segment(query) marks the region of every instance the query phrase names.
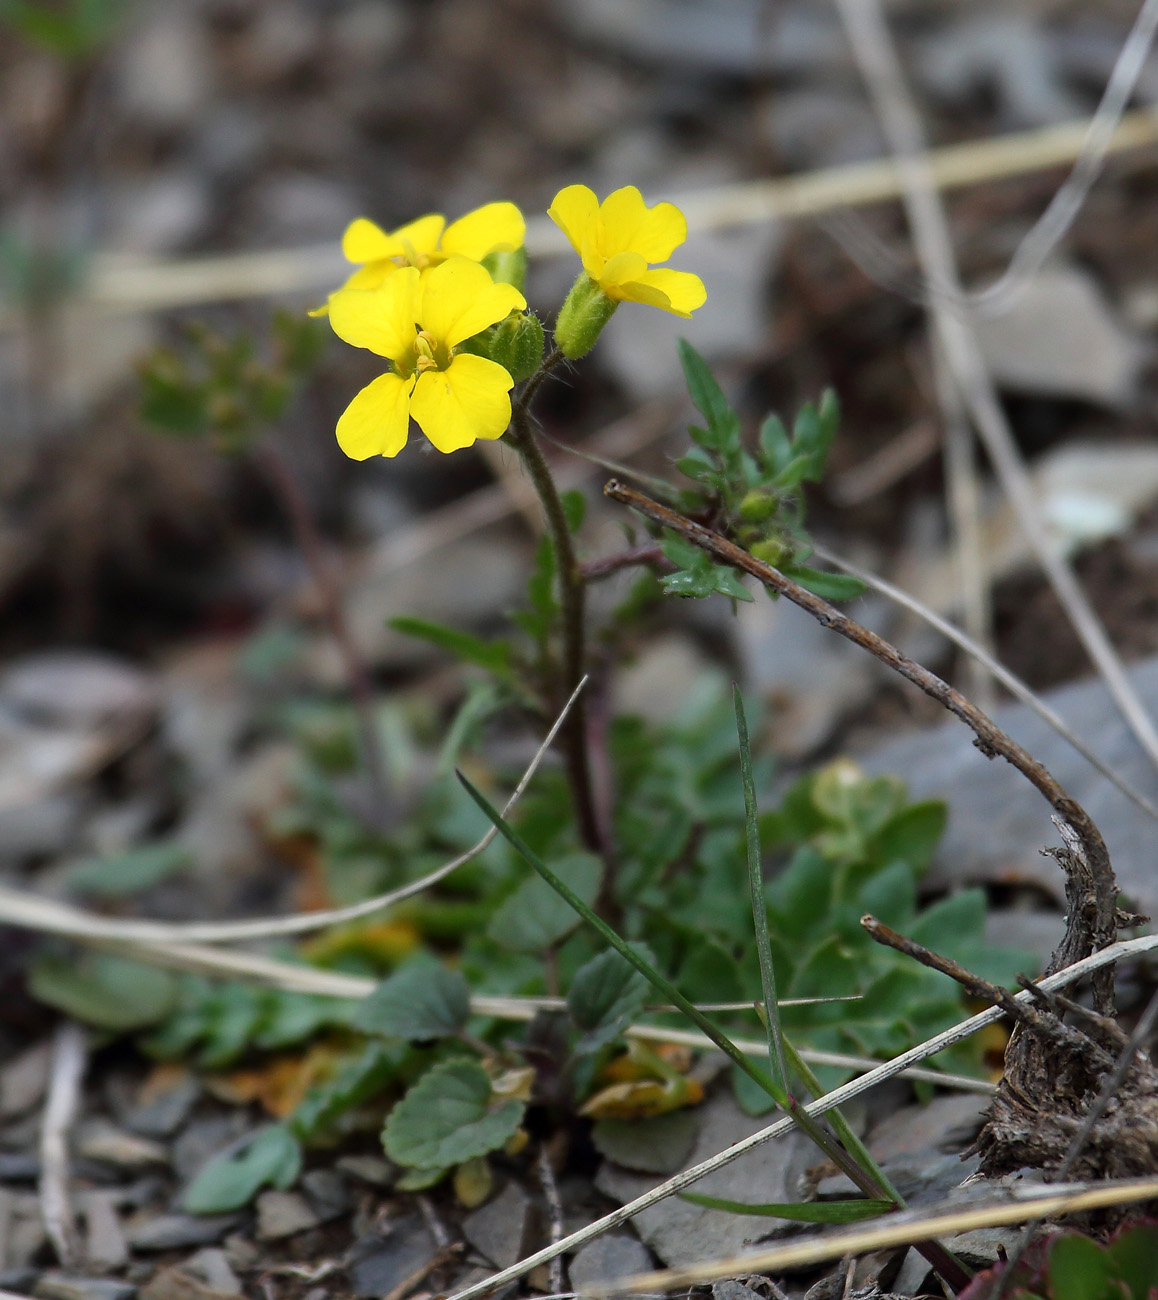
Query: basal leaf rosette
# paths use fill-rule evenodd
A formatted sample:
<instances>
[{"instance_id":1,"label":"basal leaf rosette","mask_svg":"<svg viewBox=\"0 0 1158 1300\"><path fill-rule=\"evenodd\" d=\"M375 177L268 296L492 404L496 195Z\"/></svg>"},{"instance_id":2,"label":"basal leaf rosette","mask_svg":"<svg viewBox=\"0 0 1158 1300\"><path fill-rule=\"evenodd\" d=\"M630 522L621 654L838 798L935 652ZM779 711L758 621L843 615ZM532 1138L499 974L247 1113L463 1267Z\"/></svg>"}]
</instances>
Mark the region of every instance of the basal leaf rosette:
<instances>
[{"instance_id":1,"label":"basal leaf rosette","mask_svg":"<svg viewBox=\"0 0 1158 1300\"><path fill-rule=\"evenodd\" d=\"M331 296L329 317L334 330L343 340L388 359L392 368L358 392L337 423L337 437L342 450L353 459L397 455L407 441L411 416L436 450L447 453L502 436L510 422L512 376L496 362L459 349L468 339L526 305L522 294L508 283L495 284L482 264L457 256L441 263L424 276L415 266L399 268L377 289L343 289Z\"/></svg>"},{"instance_id":2,"label":"basal leaf rosette","mask_svg":"<svg viewBox=\"0 0 1158 1300\"><path fill-rule=\"evenodd\" d=\"M555 342L570 360L588 352L621 301L642 303L687 318L707 299L703 282L693 274L653 264L666 262L687 237L687 221L678 207L667 202L648 208L636 186L622 187L600 202L594 192L585 185L571 185L558 192L547 212L583 260L583 269L561 309L555 327Z\"/></svg>"}]
</instances>

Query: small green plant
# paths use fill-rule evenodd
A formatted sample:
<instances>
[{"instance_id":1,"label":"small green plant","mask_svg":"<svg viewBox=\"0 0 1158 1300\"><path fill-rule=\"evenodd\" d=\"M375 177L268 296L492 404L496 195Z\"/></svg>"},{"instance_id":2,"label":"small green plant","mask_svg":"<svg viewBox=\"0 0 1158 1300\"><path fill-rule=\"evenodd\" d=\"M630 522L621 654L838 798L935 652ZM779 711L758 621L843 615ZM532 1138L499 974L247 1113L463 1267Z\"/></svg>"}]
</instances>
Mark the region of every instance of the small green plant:
<instances>
[{"instance_id":1,"label":"small green plant","mask_svg":"<svg viewBox=\"0 0 1158 1300\"><path fill-rule=\"evenodd\" d=\"M1016 1265L1000 1264L978 1275L960 1296L960 1300L996 1300L999 1294L1010 1300L1151 1300L1158 1288L1158 1221L1149 1220L1124 1228L1103 1245L1080 1233L1062 1232L1036 1240Z\"/></svg>"}]
</instances>

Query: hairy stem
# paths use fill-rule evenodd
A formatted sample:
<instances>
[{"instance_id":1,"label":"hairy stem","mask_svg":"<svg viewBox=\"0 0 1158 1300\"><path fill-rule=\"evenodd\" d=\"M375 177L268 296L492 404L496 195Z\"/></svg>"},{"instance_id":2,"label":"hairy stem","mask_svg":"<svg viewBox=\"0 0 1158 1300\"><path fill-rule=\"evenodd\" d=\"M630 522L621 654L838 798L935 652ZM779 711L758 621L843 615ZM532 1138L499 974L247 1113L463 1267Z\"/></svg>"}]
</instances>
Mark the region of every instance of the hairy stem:
<instances>
[{"instance_id":1,"label":"hairy stem","mask_svg":"<svg viewBox=\"0 0 1158 1300\"><path fill-rule=\"evenodd\" d=\"M530 405L546 375L563 359L558 348L547 355L536 372L528 380L513 407L508 438L518 452L541 503L554 552L559 582L563 650L559 696L564 699L572 694L585 674L585 586L557 486L532 429ZM563 733L568 774L581 836L587 848L603 854L607 847L596 812L588 749L586 701L582 693L574 704Z\"/></svg>"}]
</instances>

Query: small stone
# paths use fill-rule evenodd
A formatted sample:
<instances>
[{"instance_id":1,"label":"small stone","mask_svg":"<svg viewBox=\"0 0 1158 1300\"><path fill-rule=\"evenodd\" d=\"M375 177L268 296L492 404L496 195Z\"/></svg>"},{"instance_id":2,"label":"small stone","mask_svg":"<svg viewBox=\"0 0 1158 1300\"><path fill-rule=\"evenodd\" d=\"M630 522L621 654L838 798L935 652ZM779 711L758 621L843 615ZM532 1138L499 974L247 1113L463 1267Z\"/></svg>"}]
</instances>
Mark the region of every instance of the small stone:
<instances>
[{"instance_id":1,"label":"small stone","mask_svg":"<svg viewBox=\"0 0 1158 1300\"><path fill-rule=\"evenodd\" d=\"M336 1168L374 1186L386 1188L392 1187L398 1176L398 1170L392 1163L383 1158L371 1155L349 1155L338 1158Z\"/></svg>"},{"instance_id":2,"label":"small stone","mask_svg":"<svg viewBox=\"0 0 1158 1300\"><path fill-rule=\"evenodd\" d=\"M1007 311L990 317L975 313L972 318L980 348L997 384L1007 389L1063 397L1072 397L1113 407L1126 403L1135 390L1136 381L1148 350L1118 323L1091 275L1075 267L1060 266L1040 270L1024 288Z\"/></svg>"},{"instance_id":3,"label":"small stone","mask_svg":"<svg viewBox=\"0 0 1158 1300\"><path fill-rule=\"evenodd\" d=\"M194 1074L180 1067L161 1066L148 1077L138 1094L135 1105L121 1116L128 1128L146 1137L159 1138L170 1136L185 1123L201 1093L201 1084Z\"/></svg>"},{"instance_id":4,"label":"small stone","mask_svg":"<svg viewBox=\"0 0 1158 1300\"><path fill-rule=\"evenodd\" d=\"M0 1290L21 1295L26 1295L32 1293L39 1274L39 1270L29 1267L10 1268L0 1269Z\"/></svg>"},{"instance_id":5,"label":"small stone","mask_svg":"<svg viewBox=\"0 0 1158 1300\"><path fill-rule=\"evenodd\" d=\"M189 1182L209 1159L242 1137L244 1132L231 1116L215 1115L196 1120L187 1126L173 1144L171 1159L176 1174L182 1182Z\"/></svg>"},{"instance_id":6,"label":"small stone","mask_svg":"<svg viewBox=\"0 0 1158 1300\"><path fill-rule=\"evenodd\" d=\"M240 1221L241 1215L197 1216L175 1213L157 1216L135 1224L129 1228L127 1235L131 1246L137 1251L159 1251L218 1243Z\"/></svg>"},{"instance_id":7,"label":"small stone","mask_svg":"<svg viewBox=\"0 0 1158 1300\"><path fill-rule=\"evenodd\" d=\"M51 1043L46 1040L27 1049L0 1070L0 1118L7 1119L29 1110L43 1098L46 1089L51 1067Z\"/></svg>"},{"instance_id":8,"label":"small stone","mask_svg":"<svg viewBox=\"0 0 1158 1300\"><path fill-rule=\"evenodd\" d=\"M82 1201L86 1227L85 1258L88 1265L103 1272L119 1269L128 1261L129 1252L116 1207L119 1197L117 1192L90 1191Z\"/></svg>"},{"instance_id":9,"label":"small stone","mask_svg":"<svg viewBox=\"0 0 1158 1300\"><path fill-rule=\"evenodd\" d=\"M258 1216L257 1237L261 1240L275 1240L294 1235L318 1226L323 1221L301 1194L267 1189L257 1199L256 1205Z\"/></svg>"},{"instance_id":10,"label":"small stone","mask_svg":"<svg viewBox=\"0 0 1158 1300\"><path fill-rule=\"evenodd\" d=\"M58 1272L50 1272L42 1276L36 1284L34 1295L44 1300L131 1300L137 1289L128 1283L112 1279L70 1275Z\"/></svg>"},{"instance_id":11,"label":"small stone","mask_svg":"<svg viewBox=\"0 0 1158 1300\"><path fill-rule=\"evenodd\" d=\"M141 1291L141 1300L232 1300L239 1295L239 1289L219 1290L195 1277L183 1267L176 1266L160 1270Z\"/></svg>"},{"instance_id":12,"label":"small stone","mask_svg":"<svg viewBox=\"0 0 1158 1300\"><path fill-rule=\"evenodd\" d=\"M346 1181L339 1172L327 1169L313 1169L304 1174L301 1179L302 1188L314 1212L324 1222L339 1217L351 1208L352 1200Z\"/></svg>"},{"instance_id":13,"label":"small stone","mask_svg":"<svg viewBox=\"0 0 1158 1300\"><path fill-rule=\"evenodd\" d=\"M224 1250L214 1247L205 1247L195 1253L186 1263L186 1268L203 1278L209 1287L221 1292L238 1293L242 1290L240 1282L230 1263Z\"/></svg>"},{"instance_id":14,"label":"small stone","mask_svg":"<svg viewBox=\"0 0 1158 1300\"><path fill-rule=\"evenodd\" d=\"M223 1244L223 1253L229 1266L235 1270L243 1272L248 1271L256 1267L261 1257L261 1252L254 1242L246 1235L239 1233L226 1237Z\"/></svg>"},{"instance_id":15,"label":"small stone","mask_svg":"<svg viewBox=\"0 0 1158 1300\"><path fill-rule=\"evenodd\" d=\"M735 1279L726 1279L712 1283L712 1294L713 1300L764 1300L759 1292Z\"/></svg>"},{"instance_id":16,"label":"small stone","mask_svg":"<svg viewBox=\"0 0 1158 1300\"><path fill-rule=\"evenodd\" d=\"M135 1169L152 1165L168 1163L168 1154L165 1148L157 1142L124 1131L104 1120L94 1120L82 1127L77 1139L77 1153L83 1157L128 1169Z\"/></svg>"},{"instance_id":17,"label":"small stone","mask_svg":"<svg viewBox=\"0 0 1158 1300\"><path fill-rule=\"evenodd\" d=\"M869 1150L880 1163L887 1163L930 1147L942 1153L955 1153L967 1146L980 1128L983 1113L990 1103L988 1096L970 1093L960 1093L935 1098L926 1105L909 1106L889 1116L873 1128L868 1140Z\"/></svg>"},{"instance_id":18,"label":"small stone","mask_svg":"<svg viewBox=\"0 0 1158 1300\"><path fill-rule=\"evenodd\" d=\"M650 1253L637 1238L620 1234L610 1234L596 1239L581 1249L570 1264L569 1273L572 1288L583 1293L593 1284L614 1282L649 1270L652 1266Z\"/></svg>"},{"instance_id":19,"label":"small stone","mask_svg":"<svg viewBox=\"0 0 1158 1300\"><path fill-rule=\"evenodd\" d=\"M39 1157L31 1153L0 1152L0 1183L34 1182L40 1177L41 1167Z\"/></svg>"},{"instance_id":20,"label":"small stone","mask_svg":"<svg viewBox=\"0 0 1158 1300\"><path fill-rule=\"evenodd\" d=\"M102 725L112 719L148 715L156 709L158 701L155 679L127 661L95 651L60 650L40 653L16 661L0 678L0 700L10 711L34 724L59 728L86 729Z\"/></svg>"},{"instance_id":21,"label":"small stone","mask_svg":"<svg viewBox=\"0 0 1158 1300\"><path fill-rule=\"evenodd\" d=\"M528 1249L531 1224L532 1203L526 1193L513 1181L492 1201L466 1218L463 1223L463 1232L468 1241L482 1254L499 1268L506 1268L523 1258Z\"/></svg>"},{"instance_id":22,"label":"small stone","mask_svg":"<svg viewBox=\"0 0 1158 1300\"><path fill-rule=\"evenodd\" d=\"M672 1197L636 1214L631 1223L647 1246L665 1263L677 1267L699 1260L739 1253L748 1243L785 1232L788 1225L709 1210ZM704 1193L752 1203L799 1200L798 1183L807 1166L815 1162L815 1148L802 1133L792 1132L755 1149L701 1180L696 1189ZM685 1168L718 1153L765 1127L767 1120L745 1115L730 1092L722 1091L711 1096L699 1110L703 1124ZM631 1172L608 1162L601 1167L595 1181L596 1189L623 1204L652 1189L661 1179L655 1175Z\"/></svg>"},{"instance_id":23,"label":"small stone","mask_svg":"<svg viewBox=\"0 0 1158 1300\"><path fill-rule=\"evenodd\" d=\"M355 1297L380 1297L389 1293L403 1280L412 1276L433 1258L438 1248L419 1216L412 1216L393 1223L388 1236L373 1234L358 1240L348 1253L345 1263Z\"/></svg>"}]
</instances>

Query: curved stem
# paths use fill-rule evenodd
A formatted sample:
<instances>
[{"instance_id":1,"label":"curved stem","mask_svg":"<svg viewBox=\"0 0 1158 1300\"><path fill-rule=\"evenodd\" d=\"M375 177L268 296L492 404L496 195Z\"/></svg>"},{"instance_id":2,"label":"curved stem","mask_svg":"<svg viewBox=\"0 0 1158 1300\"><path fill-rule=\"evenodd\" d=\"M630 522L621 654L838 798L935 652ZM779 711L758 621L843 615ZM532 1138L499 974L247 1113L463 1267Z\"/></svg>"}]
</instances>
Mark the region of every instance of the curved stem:
<instances>
[{"instance_id":1,"label":"curved stem","mask_svg":"<svg viewBox=\"0 0 1158 1300\"><path fill-rule=\"evenodd\" d=\"M562 352L556 348L544 358L537 371L528 379L513 407L511 425L507 435L519 454L542 505L551 542L554 549L559 582L563 651L560 696L566 699L585 676L585 583L578 563L561 498L544 455L535 438L530 415L530 404L547 374L562 360ZM593 851L602 853L606 847L596 811L587 740L587 714L584 696L580 694L565 725L564 736L568 776L575 804L577 820L584 844Z\"/></svg>"},{"instance_id":2,"label":"curved stem","mask_svg":"<svg viewBox=\"0 0 1158 1300\"><path fill-rule=\"evenodd\" d=\"M1068 848L1057 855L1066 872L1069 913L1066 941L1054 955L1048 973L1113 943L1117 936L1117 884L1104 838L1087 812L1038 761L958 691L873 632L729 540L613 479L605 485L604 495L636 510L658 525L674 531L725 564L743 570L805 610L823 625L858 645L925 692L974 731L976 745L986 757L1002 756L1027 778L1052 806L1061 822L1072 828L1069 835L1059 826ZM1094 978L1096 1008L1103 1014L1113 1014L1113 976L1105 971Z\"/></svg>"}]
</instances>

